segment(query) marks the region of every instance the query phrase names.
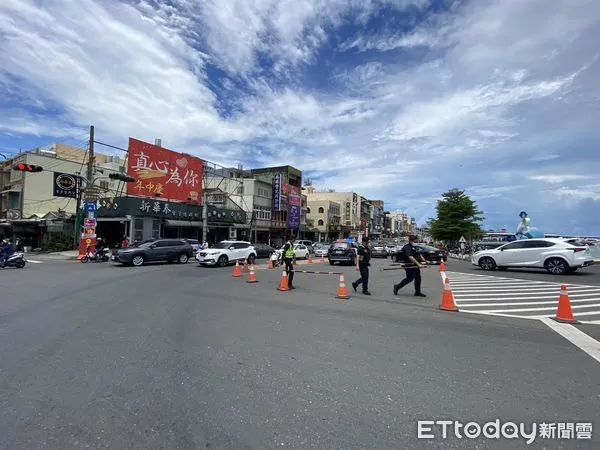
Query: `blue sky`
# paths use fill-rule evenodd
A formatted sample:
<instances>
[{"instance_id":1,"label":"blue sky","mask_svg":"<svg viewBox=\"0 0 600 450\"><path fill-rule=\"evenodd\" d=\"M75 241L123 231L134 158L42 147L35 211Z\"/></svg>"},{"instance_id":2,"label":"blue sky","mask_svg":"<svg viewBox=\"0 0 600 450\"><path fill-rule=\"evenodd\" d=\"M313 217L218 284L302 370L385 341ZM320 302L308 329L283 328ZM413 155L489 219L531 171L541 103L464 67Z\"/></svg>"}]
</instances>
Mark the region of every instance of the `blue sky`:
<instances>
[{"instance_id":1,"label":"blue sky","mask_svg":"<svg viewBox=\"0 0 600 450\"><path fill-rule=\"evenodd\" d=\"M547 232L600 234L600 3L596 0L488 0L466 1L424 0L179 0L162 1L68 0L1 0L0 15L0 152L8 153L58 141L83 145L88 125L95 124L98 140L125 147L129 136L149 141L160 136L167 148L189 152L223 165L243 163L245 167L290 164L302 169L317 188L353 190L373 199L384 199L389 210L403 210L422 222L433 215L435 203L442 192L455 187L465 189L486 213L485 227L515 229L521 209L529 212L534 225Z\"/></svg>"}]
</instances>

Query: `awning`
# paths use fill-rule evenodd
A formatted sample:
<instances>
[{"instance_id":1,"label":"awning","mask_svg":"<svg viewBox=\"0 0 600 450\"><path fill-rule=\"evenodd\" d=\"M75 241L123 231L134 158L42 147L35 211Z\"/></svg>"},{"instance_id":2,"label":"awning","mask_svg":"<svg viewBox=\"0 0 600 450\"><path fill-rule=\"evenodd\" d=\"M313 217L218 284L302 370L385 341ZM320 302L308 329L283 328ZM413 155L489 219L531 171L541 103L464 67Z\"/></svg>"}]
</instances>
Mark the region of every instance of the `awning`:
<instances>
[{"instance_id":1,"label":"awning","mask_svg":"<svg viewBox=\"0 0 600 450\"><path fill-rule=\"evenodd\" d=\"M203 222L197 221L175 220L174 220L168 219L164 222L166 226L181 227L201 227Z\"/></svg>"},{"instance_id":2,"label":"awning","mask_svg":"<svg viewBox=\"0 0 600 450\"><path fill-rule=\"evenodd\" d=\"M234 229L246 229L250 228L250 225L248 224L242 224L234 223L232 225Z\"/></svg>"},{"instance_id":3,"label":"awning","mask_svg":"<svg viewBox=\"0 0 600 450\"><path fill-rule=\"evenodd\" d=\"M98 222L118 222L129 221L132 219L125 217L100 217L96 218L97 223Z\"/></svg>"}]
</instances>

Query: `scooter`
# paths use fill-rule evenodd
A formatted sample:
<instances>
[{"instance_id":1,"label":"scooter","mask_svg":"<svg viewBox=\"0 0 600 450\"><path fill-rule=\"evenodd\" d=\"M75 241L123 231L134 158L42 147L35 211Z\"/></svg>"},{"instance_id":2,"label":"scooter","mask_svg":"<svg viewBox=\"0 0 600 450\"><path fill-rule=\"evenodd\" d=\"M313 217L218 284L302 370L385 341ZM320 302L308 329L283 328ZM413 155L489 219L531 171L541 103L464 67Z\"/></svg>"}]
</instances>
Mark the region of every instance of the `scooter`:
<instances>
[{"instance_id":1,"label":"scooter","mask_svg":"<svg viewBox=\"0 0 600 450\"><path fill-rule=\"evenodd\" d=\"M283 264L282 252L277 250L271 254L270 259L272 263L273 267L277 267Z\"/></svg>"},{"instance_id":2,"label":"scooter","mask_svg":"<svg viewBox=\"0 0 600 450\"><path fill-rule=\"evenodd\" d=\"M107 262L109 261L109 257L105 250L98 251L94 252L92 252L90 247L89 246L86 250L86 254L81 258L81 262L83 263L87 263L88 261L93 262Z\"/></svg>"},{"instance_id":3,"label":"scooter","mask_svg":"<svg viewBox=\"0 0 600 450\"><path fill-rule=\"evenodd\" d=\"M3 266L4 267L13 267L18 268L20 269L25 267L26 263L25 254L21 252L17 252L8 257Z\"/></svg>"}]
</instances>

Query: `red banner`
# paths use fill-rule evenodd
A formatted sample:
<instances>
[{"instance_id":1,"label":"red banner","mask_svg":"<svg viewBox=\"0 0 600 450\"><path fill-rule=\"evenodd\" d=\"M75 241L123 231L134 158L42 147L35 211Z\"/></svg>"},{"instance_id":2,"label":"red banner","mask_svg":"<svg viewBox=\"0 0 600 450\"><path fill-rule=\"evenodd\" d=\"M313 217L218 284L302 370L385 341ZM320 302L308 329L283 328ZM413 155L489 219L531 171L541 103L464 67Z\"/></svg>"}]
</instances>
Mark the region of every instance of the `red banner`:
<instances>
[{"instance_id":1,"label":"red banner","mask_svg":"<svg viewBox=\"0 0 600 450\"><path fill-rule=\"evenodd\" d=\"M204 163L202 159L179 153L145 142L130 138L127 168L127 174L137 180L127 184L127 194L134 196L151 197L184 202L191 201L202 203L202 186Z\"/></svg>"}]
</instances>

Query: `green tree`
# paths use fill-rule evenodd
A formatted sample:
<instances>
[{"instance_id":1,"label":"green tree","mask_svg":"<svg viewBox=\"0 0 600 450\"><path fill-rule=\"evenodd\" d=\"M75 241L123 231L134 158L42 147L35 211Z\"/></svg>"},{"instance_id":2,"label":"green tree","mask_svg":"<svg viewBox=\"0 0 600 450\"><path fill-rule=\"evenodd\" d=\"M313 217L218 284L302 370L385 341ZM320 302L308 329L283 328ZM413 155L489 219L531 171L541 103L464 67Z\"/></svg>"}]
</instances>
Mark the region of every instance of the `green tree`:
<instances>
[{"instance_id":1,"label":"green tree","mask_svg":"<svg viewBox=\"0 0 600 450\"><path fill-rule=\"evenodd\" d=\"M454 188L442 194L442 199L438 201L436 206L437 218L429 220L430 234L434 239L447 242L458 242L462 235L467 239L476 239L484 235L479 223L484 220L480 215L484 213L479 210L475 201L473 200L462 190Z\"/></svg>"}]
</instances>

